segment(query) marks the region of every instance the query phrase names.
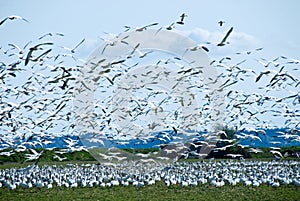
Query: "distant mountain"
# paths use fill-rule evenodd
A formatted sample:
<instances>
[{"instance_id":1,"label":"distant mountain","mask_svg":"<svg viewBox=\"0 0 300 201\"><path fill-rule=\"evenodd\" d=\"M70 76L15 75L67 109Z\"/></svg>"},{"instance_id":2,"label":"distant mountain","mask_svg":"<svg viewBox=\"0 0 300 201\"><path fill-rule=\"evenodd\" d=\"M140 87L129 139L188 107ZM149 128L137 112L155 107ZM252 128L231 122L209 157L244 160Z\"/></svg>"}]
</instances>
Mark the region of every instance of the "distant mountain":
<instances>
[{"instance_id":1,"label":"distant mountain","mask_svg":"<svg viewBox=\"0 0 300 201\"><path fill-rule=\"evenodd\" d=\"M12 142L7 142L0 138L0 149L11 148L16 148L21 145L22 145L28 148L34 147L39 148L56 148L67 149L71 147L75 148L82 147L98 147L107 148L111 147L122 148L151 148L158 147L163 144L168 144L175 141L180 137L180 140L186 142L191 138L187 135L177 133L173 130L165 131L154 133L145 139L140 138L125 140L114 140L108 136L99 137L89 134L82 136L67 135L54 137L55 136L45 136L33 135L26 139L21 139L17 138ZM300 146L300 134L299 130L280 128L273 129L245 129L237 132L236 136L240 145L249 145L252 147L281 147ZM202 136L208 132L200 132L196 135L199 140L204 140Z\"/></svg>"},{"instance_id":2,"label":"distant mountain","mask_svg":"<svg viewBox=\"0 0 300 201\"><path fill-rule=\"evenodd\" d=\"M273 129L254 129L256 130L251 129L247 130L247 129L239 131L236 135L240 137L239 142L241 145L249 145L253 147L283 147L300 146L300 129L275 128ZM256 136L259 138L251 138L251 136Z\"/></svg>"},{"instance_id":3,"label":"distant mountain","mask_svg":"<svg viewBox=\"0 0 300 201\"><path fill-rule=\"evenodd\" d=\"M78 136L71 135L57 136L49 136L31 135L31 136L25 139L15 138L13 142L10 142L4 141L0 138L1 139L0 144L0 149L11 148L16 148L20 146L21 145L25 146L27 148L34 148L32 147L39 148L50 148L48 149L54 148L58 148L65 149L70 148L70 143L73 143L73 147L78 147L83 146Z\"/></svg>"}]
</instances>

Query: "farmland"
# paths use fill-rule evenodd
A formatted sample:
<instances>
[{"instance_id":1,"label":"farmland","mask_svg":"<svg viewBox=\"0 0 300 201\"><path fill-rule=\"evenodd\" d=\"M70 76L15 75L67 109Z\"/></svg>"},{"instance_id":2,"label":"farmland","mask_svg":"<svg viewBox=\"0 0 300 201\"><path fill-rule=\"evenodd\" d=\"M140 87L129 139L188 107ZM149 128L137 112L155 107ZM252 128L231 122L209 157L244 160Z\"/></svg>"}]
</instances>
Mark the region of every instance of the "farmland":
<instances>
[{"instance_id":1,"label":"farmland","mask_svg":"<svg viewBox=\"0 0 300 201\"><path fill-rule=\"evenodd\" d=\"M18 186L12 190L2 182L3 186L0 188L1 200L113 200L275 200L296 200L300 195L299 184L295 183L299 180L299 159L291 160L274 161L272 158L251 160L247 159L244 161L237 160L219 159L212 160L206 159L194 159L182 160L173 164L165 164L150 170L143 175L133 173L134 169L140 170L144 167L150 167L149 164L137 164L133 167L125 167L123 173L121 169L107 168L96 161L66 161L62 162L48 161L41 161L37 167L27 162L22 164L18 163L4 163L0 167L3 171L7 170L11 171L8 175L15 175L17 180L17 176L20 172L33 175L45 181L43 185L38 184L34 184L31 188ZM57 172L65 170L65 176L61 173L61 178L69 178L68 182L60 183L50 183L44 174L45 170L50 171L54 176ZM261 178L268 174L271 180L266 180L257 187L253 182L247 183L255 173L261 173ZM276 176L283 172L287 173L290 172L291 179L286 183L283 179ZM241 175L237 183L233 184L231 177L227 175ZM218 178L226 182L221 186L217 186ZM103 175L95 178L98 182L90 182L94 175ZM81 178L86 178L87 182L84 184ZM118 172L119 177L108 175L113 175ZM151 178L156 181L150 185ZM122 181L119 183L112 183L117 180ZM280 186L276 186L276 180L277 182ZM271 179L277 178L274 182Z\"/></svg>"},{"instance_id":2,"label":"farmland","mask_svg":"<svg viewBox=\"0 0 300 201\"><path fill-rule=\"evenodd\" d=\"M62 187L57 187L50 189L42 188L44 189L25 189L19 188L13 191L6 188L0 188L0 200L6 201L11 200L148 200L207 200L205 201L214 200L297 200L300 195L300 188L292 185L277 188L265 185L256 188L242 185L232 186L227 185L220 188L213 187L208 184L195 187L186 187L184 188L178 185L171 186L167 187L161 182L151 186L146 186L142 188L131 186L126 187L120 186L105 188L98 187L94 188L79 188L73 189Z\"/></svg>"}]
</instances>

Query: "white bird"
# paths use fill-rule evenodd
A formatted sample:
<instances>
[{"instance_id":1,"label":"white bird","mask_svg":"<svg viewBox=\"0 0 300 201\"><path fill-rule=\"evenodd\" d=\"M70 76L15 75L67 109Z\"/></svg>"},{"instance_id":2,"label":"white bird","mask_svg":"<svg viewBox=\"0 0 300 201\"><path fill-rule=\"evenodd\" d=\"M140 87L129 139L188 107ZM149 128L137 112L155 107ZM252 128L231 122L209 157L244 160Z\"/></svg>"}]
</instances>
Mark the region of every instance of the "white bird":
<instances>
[{"instance_id":1,"label":"white bird","mask_svg":"<svg viewBox=\"0 0 300 201\"><path fill-rule=\"evenodd\" d=\"M280 156L278 157L283 158L283 155L281 154L282 153L276 150L270 150L271 153L275 156Z\"/></svg>"},{"instance_id":2,"label":"white bird","mask_svg":"<svg viewBox=\"0 0 300 201\"><path fill-rule=\"evenodd\" d=\"M33 153L31 154L26 154L26 161L30 161L39 159L42 154L43 154L45 150L40 151L42 152L37 152L36 150L32 149L29 150Z\"/></svg>"},{"instance_id":3,"label":"white bird","mask_svg":"<svg viewBox=\"0 0 300 201\"><path fill-rule=\"evenodd\" d=\"M67 160L67 157L61 157L57 155L54 155L53 159L59 159L57 160L62 161Z\"/></svg>"},{"instance_id":4,"label":"white bird","mask_svg":"<svg viewBox=\"0 0 300 201\"><path fill-rule=\"evenodd\" d=\"M20 16L13 15L9 16L0 21L0 26L6 21L8 20L12 20L19 19L29 23L29 21L22 17Z\"/></svg>"},{"instance_id":5,"label":"white bird","mask_svg":"<svg viewBox=\"0 0 300 201\"><path fill-rule=\"evenodd\" d=\"M84 43L85 39L82 39L74 48L70 48L62 46L59 46L62 48L66 50L72 52L70 53L75 53L76 49L81 45Z\"/></svg>"}]
</instances>

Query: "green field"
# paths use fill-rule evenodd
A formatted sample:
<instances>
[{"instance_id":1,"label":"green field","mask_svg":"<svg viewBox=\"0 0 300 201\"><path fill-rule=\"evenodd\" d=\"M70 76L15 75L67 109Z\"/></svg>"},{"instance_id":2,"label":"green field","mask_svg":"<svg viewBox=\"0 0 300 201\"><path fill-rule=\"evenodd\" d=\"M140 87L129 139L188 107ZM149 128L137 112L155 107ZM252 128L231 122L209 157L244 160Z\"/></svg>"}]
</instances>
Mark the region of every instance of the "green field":
<instances>
[{"instance_id":1,"label":"green field","mask_svg":"<svg viewBox=\"0 0 300 201\"><path fill-rule=\"evenodd\" d=\"M39 159L39 162L44 162L46 163L55 161L60 162L54 158L55 154L65 158L64 162L69 161L87 161L94 162L97 160L90 154L94 151L90 150L88 151L83 151L67 152L63 154L58 154L55 152L61 150L57 148L58 149L49 150L45 149L44 152ZM254 153L249 151L249 148L242 148L238 146L234 146L224 151L219 151L220 155L209 155L209 157L213 157L217 159L231 159L223 156L229 153L234 154L242 154L247 159L257 160L266 159L272 160L275 159L273 154L270 153L271 148L260 148L261 153ZM16 152L10 156L6 156L0 155L0 169L2 164L11 163L17 163L21 164L26 162L26 154L28 154L31 152L29 150L22 152ZM288 156L283 159L285 160L299 160L293 153L300 152L300 147L293 147L284 147L280 149L281 154L284 155L288 152ZM123 151L130 153L147 153L157 151L156 149L123 149ZM42 151L42 149L36 149L38 152ZM12 149L2 150L3 151L9 151ZM103 152L98 150L97 148L96 152Z\"/></svg>"},{"instance_id":2,"label":"green field","mask_svg":"<svg viewBox=\"0 0 300 201\"><path fill-rule=\"evenodd\" d=\"M226 185L219 188L207 184L194 187L183 187L180 185L175 185L165 186L163 182L159 182L154 185L141 187L130 186L124 187L125 186L104 187L106 188L96 187L91 188L87 187L83 188L81 187L73 188L59 187L55 186L51 189L41 188L42 189L34 188L26 189L19 187L13 191L5 187L0 188L0 200L6 201L13 200L35 200L39 201L44 200L122 200L143 200L147 201L154 200L162 200L166 201L170 200L203 200L207 201L212 200L227 200L225 201L234 200L280 200L299 200L300 196L300 187L293 185L291 185L276 187L269 186L265 184L258 187L246 186L239 184L235 186ZM7 163L0 166L1 169L16 167L23 167L28 165L29 163L20 164L14 163ZM46 164L60 164L75 163L73 162L49 162ZM87 162L77 161L78 164ZM45 164L45 162L41 162L40 165Z\"/></svg>"},{"instance_id":3,"label":"green field","mask_svg":"<svg viewBox=\"0 0 300 201\"><path fill-rule=\"evenodd\" d=\"M171 200L227 200L285 200L300 200L300 188L293 185L274 187L266 185L262 185L258 187L246 186L239 184L235 186L226 185L220 188L217 188L208 184L203 185L199 185L196 187L184 187L177 185L165 186L163 182L159 182L154 185L142 187L129 186L125 187L121 186L101 188L102 187L84 188L80 187L74 188L59 187L55 186L51 189L41 188L43 189L34 188L26 189L18 187L16 190L10 190L5 187L0 188L0 200L6 201L11 200L96 200L162 200L166 201ZM89 153L84 151L80 152L66 154L67 160L62 162L54 161L52 160L53 151L48 151L41 159L38 164L41 165L46 164L51 165L56 164L79 163L99 163L91 157ZM11 159L1 157L3 164L0 165L0 169L10 168L14 167L18 168L27 166L33 162L24 162L24 153L18 153ZM266 154L263 153L252 155L251 159L245 159L248 160L273 160L274 158L268 154L268 150L264 150ZM283 160L298 160L300 159L287 157ZM189 159L185 161L192 162L199 161L199 159ZM295 147L294 146L293 151L297 151L300 149ZM218 160L225 160L223 159L215 159ZM204 159L205 161L209 159Z\"/></svg>"},{"instance_id":4,"label":"green field","mask_svg":"<svg viewBox=\"0 0 300 201\"><path fill-rule=\"evenodd\" d=\"M151 186L139 187L130 186L126 187L120 186L103 188L99 187L89 188L82 188L80 187L72 189L63 187L55 187L51 189L39 189L35 188L29 189L25 189L19 188L13 191L6 188L0 188L0 200L6 201L13 200L92 200L146 200L144 201L157 200L205 200L207 201L212 200L257 200L299 200L300 196L300 188L292 185L276 188L265 185L263 185L257 188L242 185L232 186L226 185L220 188L213 187L207 184L195 187L183 187L176 185L167 187L161 182Z\"/></svg>"}]
</instances>

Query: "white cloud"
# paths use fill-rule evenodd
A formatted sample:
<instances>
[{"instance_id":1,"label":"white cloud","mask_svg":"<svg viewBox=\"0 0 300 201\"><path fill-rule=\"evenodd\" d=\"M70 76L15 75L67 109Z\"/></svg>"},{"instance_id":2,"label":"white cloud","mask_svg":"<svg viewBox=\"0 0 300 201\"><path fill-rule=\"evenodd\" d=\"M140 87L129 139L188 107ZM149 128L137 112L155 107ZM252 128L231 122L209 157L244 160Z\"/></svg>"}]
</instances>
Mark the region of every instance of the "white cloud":
<instances>
[{"instance_id":1,"label":"white cloud","mask_svg":"<svg viewBox=\"0 0 300 201\"><path fill-rule=\"evenodd\" d=\"M259 40L253 36L249 34L242 32L235 31L235 28L227 40L230 44L220 47L216 46L223 38L228 30L220 31L211 31L204 29L200 28L196 28L191 30L176 30L176 32L189 38L195 41L196 43L204 45L210 50L208 54L211 58L216 59L231 55L237 52L241 52L250 51L261 46ZM77 49L80 51L80 55L86 59L97 47L104 42L98 38L87 38L83 44L81 48Z\"/></svg>"},{"instance_id":2,"label":"white cloud","mask_svg":"<svg viewBox=\"0 0 300 201\"><path fill-rule=\"evenodd\" d=\"M85 59L84 60L88 58L93 51L103 43L103 42L98 39L92 38L86 38L84 42L78 49L78 55L81 59Z\"/></svg>"},{"instance_id":3,"label":"white cloud","mask_svg":"<svg viewBox=\"0 0 300 201\"><path fill-rule=\"evenodd\" d=\"M253 36L243 32L233 32L231 37L230 40L231 45L232 45L239 48L246 48L244 49L251 48L257 48L260 44L259 40Z\"/></svg>"},{"instance_id":4,"label":"white cloud","mask_svg":"<svg viewBox=\"0 0 300 201\"><path fill-rule=\"evenodd\" d=\"M218 47L216 46L223 38L228 30L222 31L211 31L204 29L200 28L196 28L192 30L190 30L178 31L178 33L190 38L196 42L200 44L206 44L208 45L210 50L210 54L221 55L226 55L238 52L249 51L254 49L260 47L260 42L258 39L251 35L243 32L239 32L234 30L233 31L230 35L227 40L229 44L222 47Z\"/></svg>"}]
</instances>

